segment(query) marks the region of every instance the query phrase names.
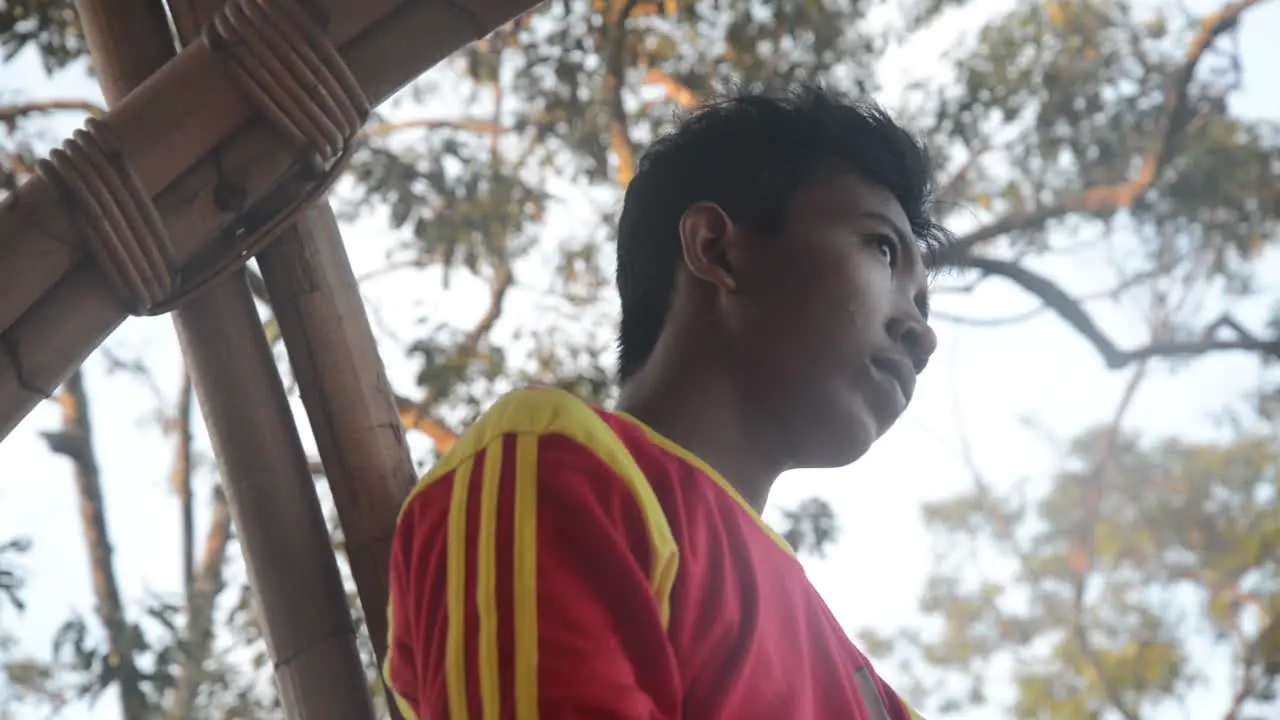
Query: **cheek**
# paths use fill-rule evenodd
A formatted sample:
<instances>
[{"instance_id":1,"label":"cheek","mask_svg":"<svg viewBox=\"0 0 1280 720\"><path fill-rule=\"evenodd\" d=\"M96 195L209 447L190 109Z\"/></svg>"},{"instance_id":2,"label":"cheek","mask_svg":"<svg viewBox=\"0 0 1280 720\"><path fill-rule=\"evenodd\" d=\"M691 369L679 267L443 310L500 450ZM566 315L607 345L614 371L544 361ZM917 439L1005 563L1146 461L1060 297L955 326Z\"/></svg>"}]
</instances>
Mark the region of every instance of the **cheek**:
<instances>
[{"instance_id":1,"label":"cheek","mask_svg":"<svg viewBox=\"0 0 1280 720\"><path fill-rule=\"evenodd\" d=\"M889 270L882 266L874 266L868 263L850 265L843 285L844 291L845 311L851 322L859 328L873 330L876 325L883 322L893 293L892 280Z\"/></svg>"},{"instance_id":2,"label":"cheek","mask_svg":"<svg viewBox=\"0 0 1280 720\"><path fill-rule=\"evenodd\" d=\"M834 373L843 375L852 355L856 354L861 344L857 339L866 333L860 326L863 322L862 313L856 311L857 301L839 268L826 267L810 276L811 281L792 288L789 305L793 310L784 316L775 318L778 336L784 339L789 364L807 375L818 384L825 384L825 377Z\"/></svg>"},{"instance_id":3,"label":"cheek","mask_svg":"<svg viewBox=\"0 0 1280 720\"><path fill-rule=\"evenodd\" d=\"M886 300L891 294L890 280L886 268L846 261L828 279L828 293L822 300L823 309L818 312L817 323L813 330L819 342L826 341L822 349L833 363L838 364L841 375L863 363L868 352L881 341L886 310Z\"/></svg>"},{"instance_id":4,"label":"cheek","mask_svg":"<svg viewBox=\"0 0 1280 720\"><path fill-rule=\"evenodd\" d=\"M731 316L732 333L758 360L762 371L770 373L808 371L826 374L829 368L847 366L851 356L859 352L871 324L867 297L867 268L860 266L856 248L831 245L808 245L805 252L778 253L759 266L760 272L736 303Z\"/></svg>"},{"instance_id":5,"label":"cheek","mask_svg":"<svg viewBox=\"0 0 1280 720\"><path fill-rule=\"evenodd\" d=\"M846 253L831 257L825 265L815 270L815 278L810 291L815 294L813 304L825 331L844 336L861 329L868 322L867 311L870 298L865 269L860 267L857 260Z\"/></svg>"}]
</instances>

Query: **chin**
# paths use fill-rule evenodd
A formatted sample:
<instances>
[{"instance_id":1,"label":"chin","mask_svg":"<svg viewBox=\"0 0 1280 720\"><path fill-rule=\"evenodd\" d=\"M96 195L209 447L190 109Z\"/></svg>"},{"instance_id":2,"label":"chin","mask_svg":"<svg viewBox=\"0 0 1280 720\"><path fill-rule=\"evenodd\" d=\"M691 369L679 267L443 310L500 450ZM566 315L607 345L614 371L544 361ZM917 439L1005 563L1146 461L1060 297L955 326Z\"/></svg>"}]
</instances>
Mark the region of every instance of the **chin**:
<instances>
[{"instance_id":1,"label":"chin","mask_svg":"<svg viewBox=\"0 0 1280 720\"><path fill-rule=\"evenodd\" d=\"M878 425L870 413L865 412L842 413L843 417L822 423L811 431L805 442L800 444L803 450L799 455L797 467L820 469L842 467L852 464L865 454L880 434Z\"/></svg>"}]
</instances>

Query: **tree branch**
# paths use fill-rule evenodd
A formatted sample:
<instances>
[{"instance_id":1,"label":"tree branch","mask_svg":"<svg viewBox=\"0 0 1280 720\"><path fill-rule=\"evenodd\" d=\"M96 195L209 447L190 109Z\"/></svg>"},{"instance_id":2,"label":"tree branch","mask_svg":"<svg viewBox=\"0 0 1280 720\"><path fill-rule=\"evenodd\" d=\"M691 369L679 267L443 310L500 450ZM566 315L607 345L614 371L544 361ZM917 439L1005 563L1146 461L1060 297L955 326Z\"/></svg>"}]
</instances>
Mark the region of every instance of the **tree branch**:
<instances>
[{"instance_id":1,"label":"tree branch","mask_svg":"<svg viewBox=\"0 0 1280 720\"><path fill-rule=\"evenodd\" d=\"M959 260L959 265L976 269L987 274L1005 277L1045 302L1047 306L1095 347L1110 368L1117 369L1139 361L1162 357L1188 357L1216 351L1245 351L1267 353L1280 358L1280 338L1265 340L1252 335L1230 316L1224 315L1206 328L1198 340L1154 342L1145 346L1126 350L1119 348L1099 327L1079 303L1053 281L1017 263L978 256L967 256ZM1233 332L1235 339L1220 339L1216 336L1225 331Z\"/></svg>"},{"instance_id":2,"label":"tree branch","mask_svg":"<svg viewBox=\"0 0 1280 720\"><path fill-rule=\"evenodd\" d=\"M702 99L690 88L667 73L655 67L650 67L646 74L645 83L662 86L668 97L680 107L686 109L691 109L703 104Z\"/></svg>"},{"instance_id":3,"label":"tree branch","mask_svg":"<svg viewBox=\"0 0 1280 720\"><path fill-rule=\"evenodd\" d=\"M965 179L988 149L988 146L984 145L973 150L965 161L951 176L940 185L935 197L935 203L945 206L957 203L959 191Z\"/></svg>"},{"instance_id":4,"label":"tree branch","mask_svg":"<svg viewBox=\"0 0 1280 720\"><path fill-rule=\"evenodd\" d=\"M1172 157L1176 138L1181 129L1179 122L1187 105L1189 88L1197 66L1209 47L1218 37L1235 27L1242 13L1265 0L1237 0L1206 18L1193 38L1184 61L1170 78L1164 101L1164 107L1155 135L1155 143L1148 153L1136 177L1126 182L1090 188L1065 198L1056 203L1026 212L1013 213L969 233L938 253L936 258L939 265L958 265L961 258L980 244L1011 232L1038 227L1051 220L1076 212L1101 215L1129 208L1153 186Z\"/></svg>"},{"instance_id":5,"label":"tree branch","mask_svg":"<svg viewBox=\"0 0 1280 720\"><path fill-rule=\"evenodd\" d=\"M414 401L403 396L395 395L394 400L402 426L406 429L418 430L428 436L433 442L438 453L443 454L450 451L458 439L458 434L447 426L441 421L431 416L422 403Z\"/></svg>"},{"instance_id":6,"label":"tree branch","mask_svg":"<svg viewBox=\"0 0 1280 720\"><path fill-rule=\"evenodd\" d=\"M478 352L480 344L492 330L501 315L506 295L514 283L513 273L509 265L502 263L496 268L490 289L490 302L487 310L454 350L454 357L471 357ZM447 453L456 442L458 434L431 415L431 409L438 400L433 394L428 393L421 401L415 402L401 396L395 396L395 402L403 427L418 430L432 439L438 453Z\"/></svg>"},{"instance_id":7,"label":"tree branch","mask_svg":"<svg viewBox=\"0 0 1280 720\"><path fill-rule=\"evenodd\" d=\"M1274 660L1269 660L1266 651L1268 646L1274 646L1280 636L1280 620L1263 612L1262 625L1249 643L1244 647L1240 657L1241 667L1241 677L1223 720L1243 720L1242 710L1246 702L1258 692L1266 681L1266 674L1274 674ZM1265 677L1259 677L1254 673L1254 669L1260 669ZM1261 664L1261 668L1255 668L1256 664Z\"/></svg>"},{"instance_id":8,"label":"tree branch","mask_svg":"<svg viewBox=\"0 0 1280 720\"><path fill-rule=\"evenodd\" d=\"M183 585L188 615L192 609L195 573L194 566L194 527L191 479L192 475L192 439L191 424L193 397L193 385L189 374L184 372L178 401L174 426L176 437L174 468L171 475L174 488L179 498L181 521L181 541Z\"/></svg>"},{"instance_id":9,"label":"tree branch","mask_svg":"<svg viewBox=\"0 0 1280 720\"><path fill-rule=\"evenodd\" d=\"M506 295L515 282L511 267L505 261L495 268L495 275L491 282L489 305L485 313L468 334L461 345L461 352L473 356L479 349L479 345L492 330L502 313Z\"/></svg>"},{"instance_id":10,"label":"tree branch","mask_svg":"<svg viewBox=\"0 0 1280 720\"><path fill-rule=\"evenodd\" d=\"M1102 496L1106 484L1104 475L1113 462L1116 446L1119 440L1125 416L1146 376L1148 363L1145 359L1134 369L1117 406L1090 471L1083 478L1081 491L1084 507L1076 532L1077 536L1071 555L1073 601L1072 634L1081 653L1108 701L1125 720L1138 720L1138 715L1124 700L1111 678L1102 666L1101 659L1092 643L1085 620L1088 581L1096 563L1096 532L1101 512Z\"/></svg>"},{"instance_id":11,"label":"tree branch","mask_svg":"<svg viewBox=\"0 0 1280 720\"><path fill-rule=\"evenodd\" d=\"M1276 626L1273 619L1265 622L1263 627L1253 640L1243 647L1240 658L1240 677L1227 709L1224 715L1224 720L1241 720L1244 705L1259 689L1259 680L1254 673L1254 664L1262 659L1263 644Z\"/></svg>"},{"instance_id":12,"label":"tree branch","mask_svg":"<svg viewBox=\"0 0 1280 720\"><path fill-rule=\"evenodd\" d=\"M416 129L454 129L472 132L479 134L499 134L508 130L492 120L462 118L460 119L421 119L408 121L380 123L369 127L362 131L361 135L366 138L384 137L402 131Z\"/></svg>"},{"instance_id":13,"label":"tree branch","mask_svg":"<svg viewBox=\"0 0 1280 720\"><path fill-rule=\"evenodd\" d=\"M57 399L62 409L63 429L58 432L45 433L44 437L52 452L66 456L74 465L84 536L89 556L97 614L106 631L108 642L107 663L114 668L115 679L119 686L124 718L144 718L149 714L149 704L141 689L141 678L134 655L140 641L127 619L121 600L112 558L112 550L106 525L99 471L89 416L88 397L80 371L76 371L66 381Z\"/></svg>"},{"instance_id":14,"label":"tree branch","mask_svg":"<svg viewBox=\"0 0 1280 720\"><path fill-rule=\"evenodd\" d=\"M490 296L487 310L452 352L454 358L472 358L479 350L479 346L490 333L501 316L506 296L514 283L514 276L508 257L502 253L495 253L494 273L490 281ZM439 399L429 391L421 401L415 402L397 394L393 397L403 428L419 430L432 440L438 454L447 453L457 441L458 434L433 415L431 409ZM495 174L501 171L503 164L499 141L502 130L499 121L502 112L503 94L501 85L496 85L493 120L488 125L490 136L490 158L492 169ZM505 238L505 233L501 227L494 229L494 237ZM500 240L504 252L507 245Z\"/></svg>"},{"instance_id":15,"label":"tree branch","mask_svg":"<svg viewBox=\"0 0 1280 720\"><path fill-rule=\"evenodd\" d=\"M28 115L67 111L75 111L89 114L95 117L101 117L106 111L103 107L87 100L48 100L48 101L25 103L0 107L0 123L10 125Z\"/></svg>"},{"instance_id":16,"label":"tree branch","mask_svg":"<svg viewBox=\"0 0 1280 720\"><path fill-rule=\"evenodd\" d=\"M212 653L213 634L213 614L217 597L224 588L223 566L231 532L231 517L228 503L220 486L214 486L211 519L198 573L195 577L187 621L182 665L174 702L170 716L175 720L192 717L197 697L206 675L205 664Z\"/></svg>"},{"instance_id":17,"label":"tree branch","mask_svg":"<svg viewBox=\"0 0 1280 720\"><path fill-rule=\"evenodd\" d=\"M614 0L606 16L604 45L605 65L604 93L610 116L609 127L611 146L618 160L618 184L625 189L634 176L636 169L635 148L630 136L628 122L623 99L623 89L626 66L626 22L639 0Z\"/></svg>"}]
</instances>

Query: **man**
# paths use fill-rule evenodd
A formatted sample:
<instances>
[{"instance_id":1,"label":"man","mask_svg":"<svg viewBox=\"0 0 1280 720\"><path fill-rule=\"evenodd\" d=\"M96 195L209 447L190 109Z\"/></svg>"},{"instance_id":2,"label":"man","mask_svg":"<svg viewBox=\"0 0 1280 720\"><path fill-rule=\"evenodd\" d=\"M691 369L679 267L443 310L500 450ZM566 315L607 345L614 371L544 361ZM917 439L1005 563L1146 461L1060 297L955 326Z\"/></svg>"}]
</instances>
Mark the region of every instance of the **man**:
<instances>
[{"instance_id":1,"label":"man","mask_svg":"<svg viewBox=\"0 0 1280 720\"><path fill-rule=\"evenodd\" d=\"M905 720L917 717L879 677L839 627L787 545L759 517L775 477L791 468L841 466L855 461L902 413L937 341L927 325L925 255L948 235L929 215L930 174L925 150L879 109L806 87L784 98L749 94L704 107L650 147L627 191L619 225L617 280L622 302L619 412L596 409L557 389L528 389L507 396L470 429L415 490L401 513L392 562L391 651L384 671L407 716L419 718L533 718Z\"/></svg>"}]
</instances>

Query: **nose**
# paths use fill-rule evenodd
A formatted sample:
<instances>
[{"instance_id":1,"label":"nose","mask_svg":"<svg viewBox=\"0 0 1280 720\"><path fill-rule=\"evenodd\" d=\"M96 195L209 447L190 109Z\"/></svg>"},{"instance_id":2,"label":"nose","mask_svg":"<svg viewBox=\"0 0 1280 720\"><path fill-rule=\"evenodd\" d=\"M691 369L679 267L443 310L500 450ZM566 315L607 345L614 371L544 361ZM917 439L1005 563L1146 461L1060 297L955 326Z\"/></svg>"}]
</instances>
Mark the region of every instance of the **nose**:
<instances>
[{"instance_id":1,"label":"nose","mask_svg":"<svg viewBox=\"0 0 1280 720\"><path fill-rule=\"evenodd\" d=\"M908 355L917 373L922 371L937 348L937 336L933 330L914 308L910 313L896 315L888 321L886 329L891 339Z\"/></svg>"}]
</instances>

